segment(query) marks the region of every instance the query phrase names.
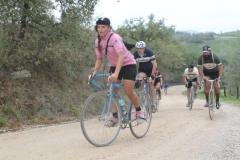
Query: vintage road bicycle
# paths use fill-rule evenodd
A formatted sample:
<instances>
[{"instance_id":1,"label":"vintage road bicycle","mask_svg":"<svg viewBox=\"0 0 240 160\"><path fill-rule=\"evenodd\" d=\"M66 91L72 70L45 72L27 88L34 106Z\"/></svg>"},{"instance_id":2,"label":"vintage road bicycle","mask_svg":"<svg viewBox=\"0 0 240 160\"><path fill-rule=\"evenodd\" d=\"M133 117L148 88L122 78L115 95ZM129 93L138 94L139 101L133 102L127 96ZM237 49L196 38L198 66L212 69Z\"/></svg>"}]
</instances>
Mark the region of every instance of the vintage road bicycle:
<instances>
[{"instance_id":1,"label":"vintage road bicycle","mask_svg":"<svg viewBox=\"0 0 240 160\"><path fill-rule=\"evenodd\" d=\"M208 80L210 83L211 84L210 87L208 98L209 103L208 101L209 115L211 120L213 120L214 114L214 108L216 107L218 109L221 107L216 103L215 102L215 93L213 85L213 82L216 80ZM218 88L220 85L218 81L218 83Z\"/></svg>"},{"instance_id":2,"label":"vintage road bicycle","mask_svg":"<svg viewBox=\"0 0 240 160\"><path fill-rule=\"evenodd\" d=\"M105 91L100 91L95 93L88 97L83 106L80 119L81 127L84 136L88 142L95 146L99 147L103 147L108 145L112 143L117 137L121 129L129 128L134 137L141 138L145 136L149 129L151 123L152 115L151 105L151 101L149 97L145 92L141 92L137 89L139 81L140 80L136 80L135 91L139 99L141 108L144 111L145 117L144 119L136 118L136 110L131 101L129 99L128 105L125 105L125 108L120 106L118 102L118 95L114 91L114 87L121 89L122 84L110 83L109 89ZM106 124L109 120L113 112L117 113L117 120L116 125L112 126L107 126ZM93 86L97 88L102 88L96 81L97 79L105 76L109 76L109 74L97 74L91 82Z\"/></svg>"}]
</instances>

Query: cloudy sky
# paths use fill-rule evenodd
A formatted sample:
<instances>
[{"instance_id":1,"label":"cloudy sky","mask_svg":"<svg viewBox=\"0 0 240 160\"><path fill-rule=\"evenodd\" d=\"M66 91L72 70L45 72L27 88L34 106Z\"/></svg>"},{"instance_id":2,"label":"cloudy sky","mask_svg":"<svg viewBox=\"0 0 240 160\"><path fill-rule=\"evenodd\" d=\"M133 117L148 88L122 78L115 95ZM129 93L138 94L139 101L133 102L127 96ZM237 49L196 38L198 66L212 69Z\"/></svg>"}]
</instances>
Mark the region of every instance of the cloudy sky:
<instances>
[{"instance_id":1,"label":"cloudy sky","mask_svg":"<svg viewBox=\"0 0 240 160\"><path fill-rule=\"evenodd\" d=\"M95 9L95 17L102 17L100 16L108 17L111 21L112 26L116 29L119 25L123 24L123 21L127 19L143 17L145 20L150 14L154 14L156 19L160 19L164 18L166 27L172 25L176 26L176 30L183 31L190 30L194 30L200 32L209 32L211 31L217 33L233 31L240 30L240 7L239 0L101 0L98 4Z\"/></svg>"}]
</instances>

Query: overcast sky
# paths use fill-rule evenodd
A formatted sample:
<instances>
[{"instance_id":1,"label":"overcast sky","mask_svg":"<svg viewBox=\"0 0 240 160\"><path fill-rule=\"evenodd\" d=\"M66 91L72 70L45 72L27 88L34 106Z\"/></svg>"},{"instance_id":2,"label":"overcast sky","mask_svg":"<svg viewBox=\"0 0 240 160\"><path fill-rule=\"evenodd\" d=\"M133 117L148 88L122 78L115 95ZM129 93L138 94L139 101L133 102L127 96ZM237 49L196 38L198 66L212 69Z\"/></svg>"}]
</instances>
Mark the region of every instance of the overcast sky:
<instances>
[{"instance_id":1,"label":"overcast sky","mask_svg":"<svg viewBox=\"0 0 240 160\"><path fill-rule=\"evenodd\" d=\"M151 14L155 14L155 19L165 19L165 25L168 26L174 25L178 31L194 30L200 32L209 32L211 31L216 33L227 32L233 31L240 30L240 7L239 0L120 0L120 2L117 0L101 0L95 8L95 17L102 17L100 16L108 17L111 21L112 26L116 29L118 25L122 25L124 20L132 18L136 18L143 17L145 20Z\"/></svg>"}]
</instances>

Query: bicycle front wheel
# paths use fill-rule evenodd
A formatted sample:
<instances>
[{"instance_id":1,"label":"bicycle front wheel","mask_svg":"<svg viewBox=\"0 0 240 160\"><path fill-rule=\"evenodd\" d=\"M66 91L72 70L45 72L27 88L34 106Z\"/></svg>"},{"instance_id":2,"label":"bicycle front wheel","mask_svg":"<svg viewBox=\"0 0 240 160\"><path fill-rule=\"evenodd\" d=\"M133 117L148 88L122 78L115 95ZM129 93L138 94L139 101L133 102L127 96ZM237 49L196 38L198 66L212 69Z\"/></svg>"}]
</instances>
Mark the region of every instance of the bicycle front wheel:
<instances>
[{"instance_id":1,"label":"bicycle front wheel","mask_svg":"<svg viewBox=\"0 0 240 160\"><path fill-rule=\"evenodd\" d=\"M111 103L110 101L110 97L107 91L102 91L93 94L87 99L83 106L80 121L81 119L81 127L83 134L88 141L89 142L95 146L100 147L106 146L113 142L116 138L120 130L121 124L121 112L120 108L115 99L112 99ZM118 116L117 121L114 125L109 125L109 120L112 116L112 113L117 113Z\"/></svg>"},{"instance_id":2,"label":"bicycle front wheel","mask_svg":"<svg viewBox=\"0 0 240 160\"><path fill-rule=\"evenodd\" d=\"M208 96L209 104L209 115L211 120L213 120L214 114L214 92L215 91L211 90L209 92L209 98Z\"/></svg>"},{"instance_id":3,"label":"bicycle front wheel","mask_svg":"<svg viewBox=\"0 0 240 160\"><path fill-rule=\"evenodd\" d=\"M165 87L164 92L166 96L167 94L167 89Z\"/></svg>"},{"instance_id":4,"label":"bicycle front wheel","mask_svg":"<svg viewBox=\"0 0 240 160\"><path fill-rule=\"evenodd\" d=\"M146 93L142 92L141 91L138 95L139 100L142 111L144 111L145 119L142 119L142 123L141 121L140 125L136 117L136 111L135 107L132 107L131 116L131 123L129 124L131 132L136 138L141 138L145 136L149 129L151 122L152 116L152 112L151 101L149 97Z\"/></svg>"},{"instance_id":5,"label":"bicycle front wheel","mask_svg":"<svg viewBox=\"0 0 240 160\"><path fill-rule=\"evenodd\" d=\"M156 111L160 110L159 109L159 101L161 98L161 93L162 92L158 91L156 93L156 102L155 106L156 104L155 108L156 106Z\"/></svg>"},{"instance_id":6,"label":"bicycle front wheel","mask_svg":"<svg viewBox=\"0 0 240 160\"><path fill-rule=\"evenodd\" d=\"M194 91L195 90L191 89L190 94L190 103L189 110L191 110L193 105L194 97Z\"/></svg>"}]
</instances>

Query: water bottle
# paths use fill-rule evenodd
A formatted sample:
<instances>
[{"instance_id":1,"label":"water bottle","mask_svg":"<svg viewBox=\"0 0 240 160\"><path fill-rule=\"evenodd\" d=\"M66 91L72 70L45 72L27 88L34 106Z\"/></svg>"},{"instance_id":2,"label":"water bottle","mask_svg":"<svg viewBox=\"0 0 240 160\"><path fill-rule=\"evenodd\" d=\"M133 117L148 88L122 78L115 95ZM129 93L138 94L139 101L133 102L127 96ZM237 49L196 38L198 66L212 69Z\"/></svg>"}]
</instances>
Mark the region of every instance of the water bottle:
<instances>
[{"instance_id":1,"label":"water bottle","mask_svg":"<svg viewBox=\"0 0 240 160\"><path fill-rule=\"evenodd\" d=\"M121 107L123 112L126 110L125 103L123 99L118 99L118 102Z\"/></svg>"}]
</instances>

